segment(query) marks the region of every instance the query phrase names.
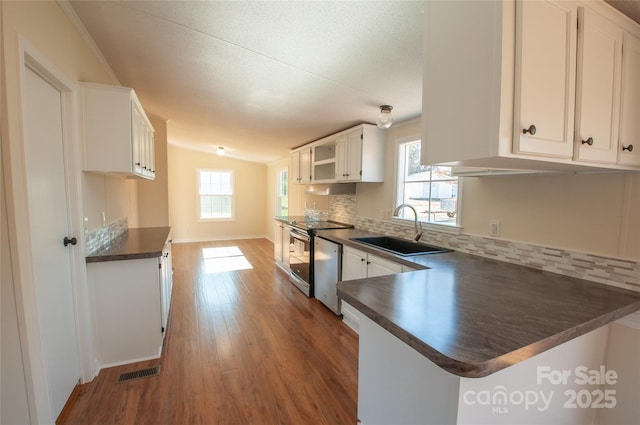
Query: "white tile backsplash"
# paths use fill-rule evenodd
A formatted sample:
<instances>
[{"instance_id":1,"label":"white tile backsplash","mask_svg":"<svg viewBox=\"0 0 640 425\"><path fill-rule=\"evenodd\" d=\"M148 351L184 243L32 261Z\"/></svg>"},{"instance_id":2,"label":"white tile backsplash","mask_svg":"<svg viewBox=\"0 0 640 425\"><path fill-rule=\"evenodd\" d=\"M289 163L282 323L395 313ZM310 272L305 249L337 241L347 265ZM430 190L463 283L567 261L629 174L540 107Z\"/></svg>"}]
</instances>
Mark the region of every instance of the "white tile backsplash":
<instances>
[{"instance_id":1,"label":"white tile backsplash","mask_svg":"<svg viewBox=\"0 0 640 425\"><path fill-rule=\"evenodd\" d=\"M427 229L421 241L428 243L453 249L458 251L560 274L633 290L640 292L640 262L591 254L498 239L477 235L445 233ZM358 216L356 212L356 195L329 195L329 219L352 224L359 229L407 239L412 239L414 230L413 225L403 226L389 220L376 219Z\"/></svg>"}]
</instances>

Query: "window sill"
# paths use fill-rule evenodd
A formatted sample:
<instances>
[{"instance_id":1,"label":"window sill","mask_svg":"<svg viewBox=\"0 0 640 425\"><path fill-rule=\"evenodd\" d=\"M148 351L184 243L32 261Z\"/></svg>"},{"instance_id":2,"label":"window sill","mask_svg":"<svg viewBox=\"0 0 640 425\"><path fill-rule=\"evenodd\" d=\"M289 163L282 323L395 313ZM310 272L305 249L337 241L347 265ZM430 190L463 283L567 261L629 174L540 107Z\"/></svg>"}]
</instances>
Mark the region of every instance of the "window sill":
<instances>
[{"instance_id":1,"label":"window sill","mask_svg":"<svg viewBox=\"0 0 640 425\"><path fill-rule=\"evenodd\" d=\"M198 218L197 221L200 222L234 222L236 221L235 217L231 217L233 218Z\"/></svg>"}]
</instances>

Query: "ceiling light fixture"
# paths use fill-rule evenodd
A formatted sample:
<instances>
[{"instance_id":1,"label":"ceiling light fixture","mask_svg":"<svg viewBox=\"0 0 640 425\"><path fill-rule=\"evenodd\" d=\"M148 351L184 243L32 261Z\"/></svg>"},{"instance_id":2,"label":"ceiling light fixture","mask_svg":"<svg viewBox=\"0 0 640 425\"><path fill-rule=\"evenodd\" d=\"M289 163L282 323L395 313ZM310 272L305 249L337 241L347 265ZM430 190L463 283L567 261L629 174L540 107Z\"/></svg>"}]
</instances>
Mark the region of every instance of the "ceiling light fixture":
<instances>
[{"instance_id":1,"label":"ceiling light fixture","mask_svg":"<svg viewBox=\"0 0 640 425\"><path fill-rule=\"evenodd\" d=\"M222 148L221 146L217 148L216 154L219 156L223 156L225 155L225 151L223 146Z\"/></svg>"},{"instance_id":2,"label":"ceiling light fixture","mask_svg":"<svg viewBox=\"0 0 640 425\"><path fill-rule=\"evenodd\" d=\"M392 125L393 121L393 116L391 115L391 111L393 107L389 105L380 105L380 112L376 123L378 127L386 129Z\"/></svg>"}]
</instances>

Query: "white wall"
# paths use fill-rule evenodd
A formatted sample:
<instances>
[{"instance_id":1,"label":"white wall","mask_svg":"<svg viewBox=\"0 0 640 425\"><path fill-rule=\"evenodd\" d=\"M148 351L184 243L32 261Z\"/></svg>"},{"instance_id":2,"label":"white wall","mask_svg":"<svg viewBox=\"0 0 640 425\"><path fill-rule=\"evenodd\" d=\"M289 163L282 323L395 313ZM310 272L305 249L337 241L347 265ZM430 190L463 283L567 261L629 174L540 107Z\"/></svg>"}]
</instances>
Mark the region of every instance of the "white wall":
<instances>
[{"instance_id":1,"label":"white wall","mask_svg":"<svg viewBox=\"0 0 640 425\"><path fill-rule=\"evenodd\" d=\"M173 239L177 242L263 237L267 234L267 224L265 218L267 214L267 166L265 165L187 149L171 145L168 148L169 197L169 213ZM208 169L234 170L235 174L236 201L235 206L236 216L233 221L199 221L197 209L197 172L199 168ZM171 134L169 129L169 139Z\"/></svg>"},{"instance_id":2,"label":"white wall","mask_svg":"<svg viewBox=\"0 0 640 425\"><path fill-rule=\"evenodd\" d=\"M150 116L151 123L154 128L154 146L156 175L154 180L149 180L141 179L137 180L137 197L138 223L139 227L161 227L169 225L168 186L167 134L167 122L162 119Z\"/></svg>"}]
</instances>

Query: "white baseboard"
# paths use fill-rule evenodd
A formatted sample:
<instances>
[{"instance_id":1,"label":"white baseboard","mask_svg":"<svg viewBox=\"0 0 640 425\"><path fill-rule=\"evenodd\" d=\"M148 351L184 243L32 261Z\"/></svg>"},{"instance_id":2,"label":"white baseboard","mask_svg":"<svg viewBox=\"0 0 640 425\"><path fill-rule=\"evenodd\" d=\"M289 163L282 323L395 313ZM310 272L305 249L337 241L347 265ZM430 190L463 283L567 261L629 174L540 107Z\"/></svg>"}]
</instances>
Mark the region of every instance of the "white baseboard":
<instances>
[{"instance_id":1,"label":"white baseboard","mask_svg":"<svg viewBox=\"0 0 640 425\"><path fill-rule=\"evenodd\" d=\"M254 235L232 236L214 237L192 238L173 238L173 243L186 243L209 242L221 241L232 240L259 239L269 239L266 235Z\"/></svg>"}]
</instances>

